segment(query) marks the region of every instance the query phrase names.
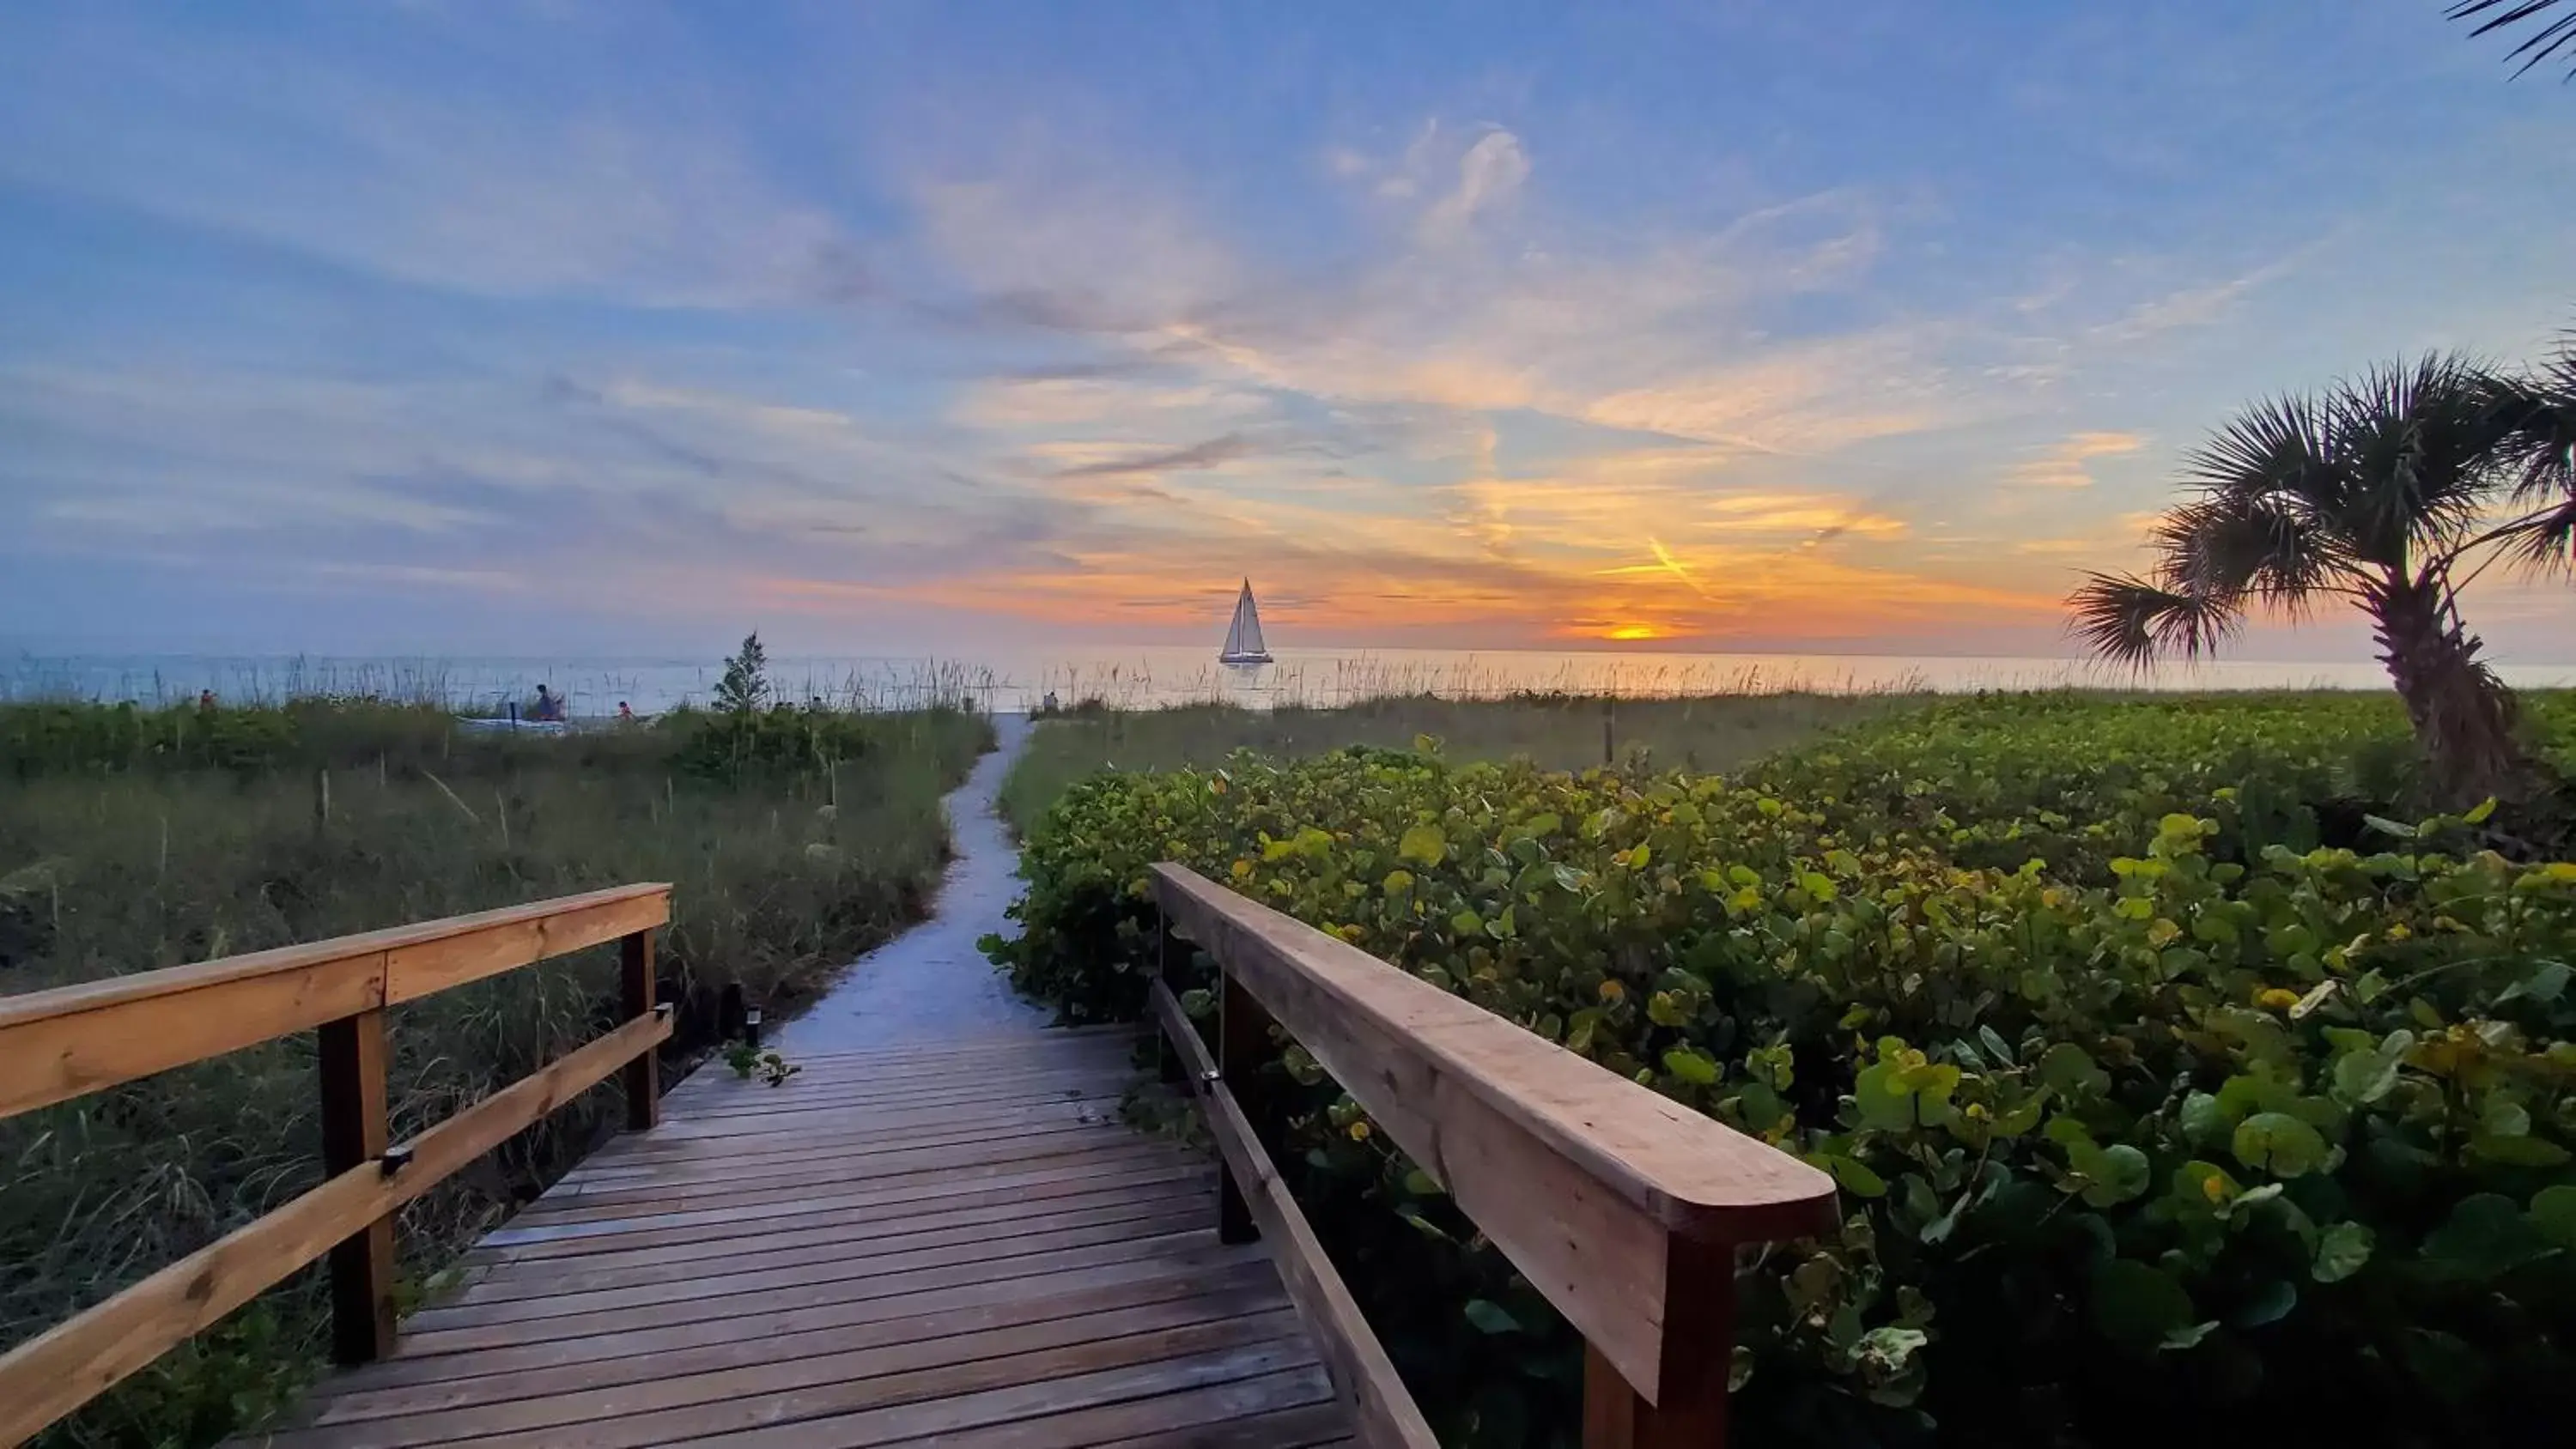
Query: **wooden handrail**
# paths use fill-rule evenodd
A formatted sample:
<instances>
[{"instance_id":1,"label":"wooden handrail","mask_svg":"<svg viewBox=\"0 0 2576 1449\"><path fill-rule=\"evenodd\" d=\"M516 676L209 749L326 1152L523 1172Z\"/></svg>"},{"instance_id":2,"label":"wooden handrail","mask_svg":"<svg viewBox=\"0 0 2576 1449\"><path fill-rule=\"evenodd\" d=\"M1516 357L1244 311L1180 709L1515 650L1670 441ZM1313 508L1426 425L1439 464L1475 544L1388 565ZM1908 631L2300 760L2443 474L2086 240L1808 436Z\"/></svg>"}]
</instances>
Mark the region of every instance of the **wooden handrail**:
<instances>
[{"instance_id":1,"label":"wooden handrail","mask_svg":"<svg viewBox=\"0 0 2576 1449\"><path fill-rule=\"evenodd\" d=\"M134 1079L657 927L668 920L669 884L639 884L14 996L0 996L0 1119Z\"/></svg>"},{"instance_id":2,"label":"wooden handrail","mask_svg":"<svg viewBox=\"0 0 2576 1449\"><path fill-rule=\"evenodd\" d=\"M1213 957L1227 981L1223 1043L1258 1049L1258 1030L1273 1019L1333 1077L1587 1338L1586 1443L1597 1446L1721 1443L1731 1350L1734 1249L1737 1245L1821 1233L1835 1222L1831 1177L1332 937L1168 862L1154 867L1157 897L1170 924ZM1234 1019L1250 1010L1267 1019L1249 1028ZM1241 1069L1230 1059L1221 1071L1231 1081Z\"/></svg>"},{"instance_id":3,"label":"wooden handrail","mask_svg":"<svg viewBox=\"0 0 2576 1449\"><path fill-rule=\"evenodd\" d=\"M669 920L670 885L636 885L0 999L0 1119L312 1027L319 1029L325 1181L312 1190L0 1356L0 1445L28 1438L294 1271L326 1255L330 1258L335 1358L354 1363L390 1353L394 1323L392 1225L395 1210L610 1075L624 1073L630 1128L653 1126L658 1088L654 1050L672 1034L670 1008L654 1005L652 932ZM621 1026L398 1146L387 1142L385 1007L612 940L621 942Z\"/></svg>"}]
</instances>

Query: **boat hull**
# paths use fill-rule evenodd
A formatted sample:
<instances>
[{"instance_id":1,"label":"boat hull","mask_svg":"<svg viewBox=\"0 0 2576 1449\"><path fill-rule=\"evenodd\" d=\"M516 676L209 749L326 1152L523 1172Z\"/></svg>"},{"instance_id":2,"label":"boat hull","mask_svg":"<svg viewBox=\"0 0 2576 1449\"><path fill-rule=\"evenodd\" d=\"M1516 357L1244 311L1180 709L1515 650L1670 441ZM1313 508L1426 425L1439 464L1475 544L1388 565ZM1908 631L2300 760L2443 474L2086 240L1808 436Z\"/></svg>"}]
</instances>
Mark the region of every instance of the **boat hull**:
<instances>
[{"instance_id":1,"label":"boat hull","mask_svg":"<svg viewBox=\"0 0 2576 1449\"><path fill-rule=\"evenodd\" d=\"M1271 655L1265 652L1256 654L1231 653L1219 655L1218 662L1222 665L1266 665L1274 662Z\"/></svg>"}]
</instances>

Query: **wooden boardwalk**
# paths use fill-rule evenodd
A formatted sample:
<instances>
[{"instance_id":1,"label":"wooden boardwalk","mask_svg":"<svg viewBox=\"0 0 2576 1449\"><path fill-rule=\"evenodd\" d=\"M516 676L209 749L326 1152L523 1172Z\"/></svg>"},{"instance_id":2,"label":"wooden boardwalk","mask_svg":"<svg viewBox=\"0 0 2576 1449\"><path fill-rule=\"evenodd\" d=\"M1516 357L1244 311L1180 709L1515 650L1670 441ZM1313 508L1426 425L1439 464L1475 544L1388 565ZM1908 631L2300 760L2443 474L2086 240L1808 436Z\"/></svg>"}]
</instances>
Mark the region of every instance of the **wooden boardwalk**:
<instances>
[{"instance_id":1,"label":"wooden boardwalk","mask_svg":"<svg viewBox=\"0 0 2576 1449\"><path fill-rule=\"evenodd\" d=\"M304 1267L329 1259L334 1358L362 1366L330 1377L272 1443L292 1446L973 1445L1012 1449L1113 1445L1438 1449L1433 1432L1272 1162L1241 1099L1283 1034L1299 1043L1584 1337L1582 1440L1588 1449L1723 1449L1738 1248L1829 1231L1838 1211L1831 1177L1333 937L1168 862L1152 869L1169 971L1202 956L1216 969L1214 1052L1168 977L1149 982L1149 1004L1223 1162L1120 1123L1138 1035L1125 1027L1070 1031L956 1011L922 1015L901 1046L866 1042L871 1011L797 1052L804 1072L776 1088L712 1067L661 1096L655 1050L672 1035L672 1007L656 1003L655 934L670 919L670 885L646 883L0 999L0 1118L41 1109L282 1036L316 1030L324 1174L319 1184L0 1355L0 1445L28 1439ZM619 948L621 1020L597 1038L399 1143L388 1139L389 1008L471 982L612 942ZM568 1102L621 1078L628 1129L465 1257L460 1289L397 1326L394 1223L401 1208ZM959 985L961 962L930 951L872 959L871 989L906 964L914 1008ZM987 1035L933 1033L936 1022L981 1023Z\"/></svg>"},{"instance_id":2,"label":"wooden boardwalk","mask_svg":"<svg viewBox=\"0 0 2576 1449\"><path fill-rule=\"evenodd\" d=\"M659 1126L615 1139L468 1255L464 1290L407 1318L393 1358L332 1376L315 1393L301 1426L267 1437L276 1446L623 1446L690 1442L770 1446L957 1444L1032 1449L1095 1445L1300 1446L1342 1442L1353 1429L1262 1245L1218 1243L1214 1165L1198 1153L1120 1122L1135 1036L1125 1029L1045 1032L801 1059L802 1073L775 1089L711 1064L666 1095Z\"/></svg>"}]
</instances>

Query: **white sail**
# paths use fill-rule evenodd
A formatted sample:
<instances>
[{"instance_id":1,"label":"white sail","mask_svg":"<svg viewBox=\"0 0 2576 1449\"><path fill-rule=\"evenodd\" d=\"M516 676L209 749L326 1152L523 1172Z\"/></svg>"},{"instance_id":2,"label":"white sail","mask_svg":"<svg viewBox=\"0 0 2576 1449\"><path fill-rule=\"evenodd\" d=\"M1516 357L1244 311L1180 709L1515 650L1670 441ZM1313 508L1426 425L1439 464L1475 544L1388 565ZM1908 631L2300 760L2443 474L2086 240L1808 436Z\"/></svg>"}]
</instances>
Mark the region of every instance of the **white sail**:
<instances>
[{"instance_id":1,"label":"white sail","mask_svg":"<svg viewBox=\"0 0 2576 1449\"><path fill-rule=\"evenodd\" d=\"M1254 596L1247 578L1243 584L1220 657L1220 662L1268 662L1270 657L1266 649Z\"/></svg>"}]
</instances>

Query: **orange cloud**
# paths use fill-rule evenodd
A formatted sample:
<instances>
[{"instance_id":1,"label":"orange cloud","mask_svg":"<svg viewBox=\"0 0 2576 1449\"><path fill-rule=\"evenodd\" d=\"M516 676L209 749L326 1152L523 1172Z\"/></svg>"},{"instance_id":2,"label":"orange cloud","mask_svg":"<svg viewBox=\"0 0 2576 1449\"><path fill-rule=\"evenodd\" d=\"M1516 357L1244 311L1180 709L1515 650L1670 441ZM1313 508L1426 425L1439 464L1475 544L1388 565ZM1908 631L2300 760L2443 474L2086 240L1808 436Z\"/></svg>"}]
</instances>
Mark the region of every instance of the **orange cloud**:
<instances>
[{"instance_id":1,"label":"orange cloud","mask_svg":"<svg viewBox=\"0 0 2576 1449\"><path fill-rule=\"evenodd\" d=\"M2093 459L2133 455L2143 450L2149 440L2145 436L2130 432L2096 431L2075 433L2009 470L2006 481L2014 487L2041 489L2081 489L2091 487L2095 481L2088 466Z\"/></svg>"}]
</instances>

